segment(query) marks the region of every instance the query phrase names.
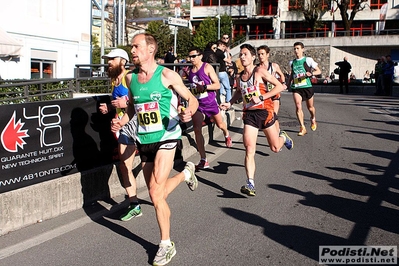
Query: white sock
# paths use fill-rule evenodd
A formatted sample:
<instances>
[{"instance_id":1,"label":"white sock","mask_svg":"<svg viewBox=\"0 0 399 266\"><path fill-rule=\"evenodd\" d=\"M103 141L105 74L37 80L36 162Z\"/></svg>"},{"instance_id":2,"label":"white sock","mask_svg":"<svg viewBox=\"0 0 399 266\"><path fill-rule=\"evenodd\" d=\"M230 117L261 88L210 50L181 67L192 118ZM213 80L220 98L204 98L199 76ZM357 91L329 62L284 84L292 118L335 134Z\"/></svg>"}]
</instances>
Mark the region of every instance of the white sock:
<instances>
[{"instance_id":1,"label":"white sock","mask_svg":"<svg viewBox=\"0 0 399 266\"><path fill-rule=\"evenodd\" d=\"M171 245L171 240L169 239L165 240L161 240L160 245L165 246L171 246L172 244Z\"/></svg>"},{"instance_id":2,"label":"white sock","mask_svg":"<svg viewBox=\"0 0 399 266\"><path fill-rule=\"evenodd\" d=\"M249 178L248 181L251 185L255 187L254 180L254 179Z\"/></svg>"},{"instance_id":3,"label":"white sock","mask_svg":"<svg viewBox=\"0 0 399 266\"><path fill-rule=\"evenodd\" d=\"M189 170L188 169L184 169L183 171L185 178L185 179L183 180L188 181L190 180L191 174Z\"/></svg>"}]
</instances>

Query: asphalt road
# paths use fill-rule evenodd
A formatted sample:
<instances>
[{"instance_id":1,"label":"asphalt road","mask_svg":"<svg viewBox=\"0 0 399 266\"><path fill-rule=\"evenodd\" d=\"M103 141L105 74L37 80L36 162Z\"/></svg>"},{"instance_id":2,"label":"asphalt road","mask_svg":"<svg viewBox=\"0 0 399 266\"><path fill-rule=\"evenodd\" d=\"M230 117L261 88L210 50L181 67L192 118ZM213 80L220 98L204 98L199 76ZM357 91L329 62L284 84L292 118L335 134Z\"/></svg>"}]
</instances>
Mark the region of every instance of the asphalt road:
<instances>
[{"instance_id":1,"label":"asphalt road","mask_svg":"<svg viewBox=\"0 0 399 266\"><path fill-rule=\"evenodd\" d=\"M315 101L317 110L318 128L315 132L310 131L309 115L304 104L308 133L303 137L297 136L298 127L291 93L283 93L281 110L279 115L281 126L294 140L295 145L292 151L284 149L278 154L271 153L263 134L259 133L256 161L256 197L248 197L240 193L240 187L245 183L244 152L241 135L241 120L236 120L231 128L234 146L230 149L224 148L223 139L218 139L206 147L211 167L197 173L200 184L197 190L192 193L183 182L168 198L172 213L172 241L176 243L177 254L169 265L318 265L320 245L399 245L399 135L399 98L351 95L316 94ZM138 194L142 200L143 216L124 223L118 220L121 210L127 204L122 196L27 227L0 237L0 265L88 265L150 265L155 255L159 241L159 232L153 208L149 200L146 190L142 189ZM196 164L200 158L195 154L191 159ZM175 170L181 170L184 165L178 165Z\"/></svg>"}]
</instances>

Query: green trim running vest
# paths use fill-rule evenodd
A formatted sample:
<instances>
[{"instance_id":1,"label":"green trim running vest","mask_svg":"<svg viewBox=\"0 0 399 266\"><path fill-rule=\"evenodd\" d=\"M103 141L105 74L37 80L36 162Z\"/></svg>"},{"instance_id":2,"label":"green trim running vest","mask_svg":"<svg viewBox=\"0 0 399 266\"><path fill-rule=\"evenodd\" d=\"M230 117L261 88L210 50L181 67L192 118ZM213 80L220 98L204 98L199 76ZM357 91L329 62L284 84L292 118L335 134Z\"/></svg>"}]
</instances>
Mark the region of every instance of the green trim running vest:
<instances>
[{"instance_id":1,"label":"green trim running vest","mask_svg":"<svg viewBox=\"0 0 399 266\"><path fill-rule=\"evenodd\" d=\"M306 68L309 67L306 62L306 57L302 57L304 58L292 60L292 64L293 78L293 82L291 86L291 89L299 89L308 88L312 87L312 84L310 78L306 76L306 72L310 71Z\"/></svg>"},{"instance_id":2,"label":"green trim running vest","mask_svg":"<svg viewBox=\"0 0 399 266\"><path fill-rule=\"evenodd\" d=\"M134 101L134 105L138 120L137 137L137 141L142 144L150 144L168 140L179 139L181 138L181 129L179 125L179 120L177 108L178 106L178 99L176 93L171 89L165 87L162 83L162 72L164 67L158 65L153 75L149 81L145 83L140 83L138 80L138 69L135 69L132 73L132 78L130 88Z\"/></svg>"}]
</instances>

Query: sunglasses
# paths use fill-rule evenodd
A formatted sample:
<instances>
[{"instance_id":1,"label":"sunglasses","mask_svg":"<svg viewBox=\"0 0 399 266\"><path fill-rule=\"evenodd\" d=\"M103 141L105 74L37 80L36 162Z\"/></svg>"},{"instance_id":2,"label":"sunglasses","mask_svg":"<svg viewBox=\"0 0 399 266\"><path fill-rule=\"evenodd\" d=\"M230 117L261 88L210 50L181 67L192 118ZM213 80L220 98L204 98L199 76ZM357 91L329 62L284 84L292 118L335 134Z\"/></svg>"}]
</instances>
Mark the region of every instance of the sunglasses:
<instances>
[{"instance_id":1,"label":"sunglasses","mask_svg":"<svg viewBox=\"0 0 399 266\"><path fill-rule=\"evenodd\" d=\"M196 54L194 55L190 55L187 57L191 58L195 58L201 54Z\"/></svg>"},{"instance_id":2,"label":"sunglasses","mask_svg":"<svg viewBox=\"0 0 399 266\"><path fill-rule=\"evenodd\" d=\"M218 48L217 47L215 46L210 49L214 50Z\"/></svg>"},{"instance_id":3,"label":"sunglasses","mask_svg":"<svg viewBox=\"0 0 399 266\"><path fill-rule=\"evenodd\" d=\"M222 37L222 39L229 39L229 37Z\"/></svg>"}]
</instances>

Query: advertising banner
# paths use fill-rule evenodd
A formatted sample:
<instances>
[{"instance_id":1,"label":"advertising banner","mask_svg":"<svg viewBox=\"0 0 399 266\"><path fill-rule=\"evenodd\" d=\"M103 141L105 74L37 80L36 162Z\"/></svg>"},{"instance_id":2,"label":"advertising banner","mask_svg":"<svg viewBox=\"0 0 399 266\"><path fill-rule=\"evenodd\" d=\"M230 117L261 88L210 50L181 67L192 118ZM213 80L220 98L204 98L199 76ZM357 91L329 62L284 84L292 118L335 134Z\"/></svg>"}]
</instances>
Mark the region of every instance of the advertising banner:
<instances>
[{"instance_id":1,"label":"advertising banner","mask_svg":"<svg viewBox=\"0 0 399 266\"><path fill-rule=\"evenodd\" d=\"M98 110L99 103L104 102L109 103L109 95L84 98L0 106L0 130L1 134L0 157L0 193L6 192L78 172L91 169L117 160L117 142L110 130L110 123L114 114L103 115Z\"/></svg>"}]
</instances>

